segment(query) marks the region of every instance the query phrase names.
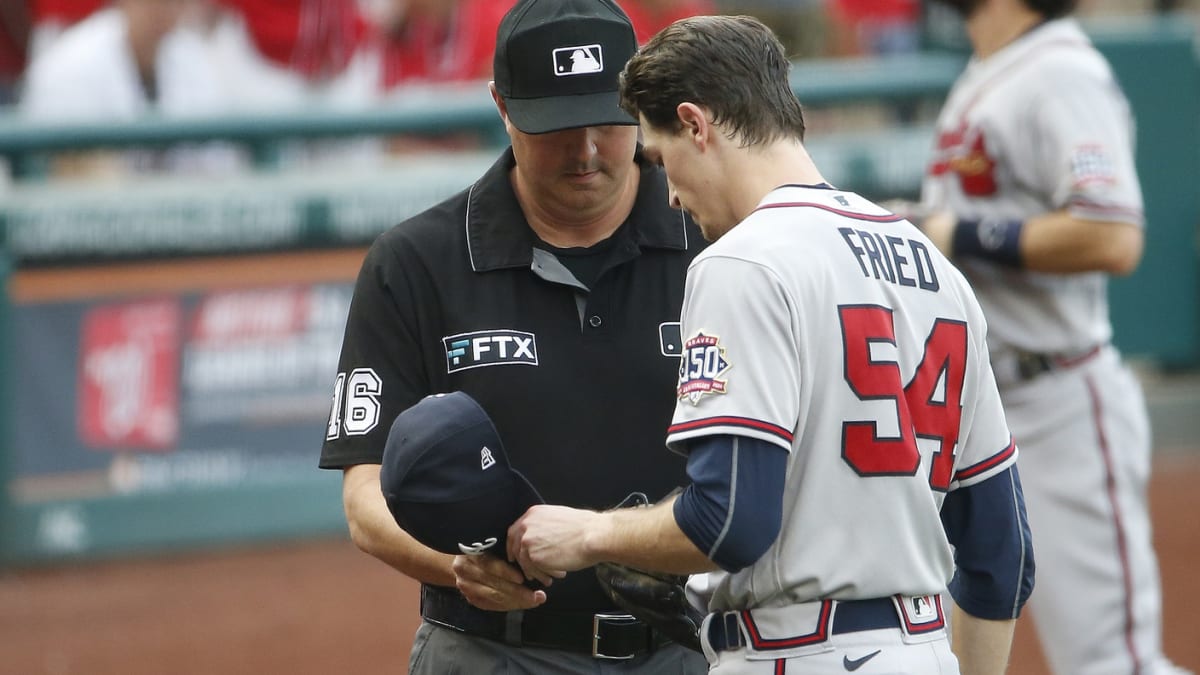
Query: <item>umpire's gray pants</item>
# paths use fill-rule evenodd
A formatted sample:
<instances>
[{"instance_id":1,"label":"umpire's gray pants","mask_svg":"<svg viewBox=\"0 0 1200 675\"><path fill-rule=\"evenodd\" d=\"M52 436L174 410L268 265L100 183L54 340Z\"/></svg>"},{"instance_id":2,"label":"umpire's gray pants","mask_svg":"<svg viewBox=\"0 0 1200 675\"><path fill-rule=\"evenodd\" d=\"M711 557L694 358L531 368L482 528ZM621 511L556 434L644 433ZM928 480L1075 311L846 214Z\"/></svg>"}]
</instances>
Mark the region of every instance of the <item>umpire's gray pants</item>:
<instances>
[{"instance_id":1,"label":"umpire's gray pants","mask_svg":"<svg viewBox=\"0 0 1200 675\"><path fill-rule=\"evenodd\" d=\"M596 659L588 655L549 649L516 647L490 640L471 636L423 621L417 632L410 657L409 672L413 675L515 675L520 674L541 675L545 674L594 675L636 673L646 675L691 675L707 673L708 665L702 654L675 644L665 645L652 653L624 661Z\"/></svg>"}]
</instances>

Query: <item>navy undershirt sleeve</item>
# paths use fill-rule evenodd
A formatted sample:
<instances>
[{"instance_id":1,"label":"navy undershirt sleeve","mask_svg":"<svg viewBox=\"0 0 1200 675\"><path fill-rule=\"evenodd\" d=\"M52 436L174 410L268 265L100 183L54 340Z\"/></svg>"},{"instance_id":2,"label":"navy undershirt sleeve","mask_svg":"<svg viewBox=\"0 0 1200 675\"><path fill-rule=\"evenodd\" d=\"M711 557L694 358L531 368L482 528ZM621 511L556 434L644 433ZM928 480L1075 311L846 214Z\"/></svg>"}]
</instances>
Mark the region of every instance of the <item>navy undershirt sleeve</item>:
<instances>
[{"instance_id":1,"label":"navy undershirt sleeve","mask_svg":"<svg viewBox=\"0 0 1200 675\"><path fill-rule=\"evenodd\" d=\"M752 564L760 558L776 540L781 528L783 495L788 453L784 448L770 442L743 436L719 435L700 439L689 444L687 472L692 482L680 495L674 505L675 520L683 532L699 549L724 570L735 572Z\"/></svg>"},{"instance_id":2,"label":"navy undershirt sleeve","mask_svg":"<svg viewBox=\"0 0 1200 675\"><path fill-rule=\"evenodd\" d=\"M959 607L969 614L984 619L1001 620L1017 618L1033 588L1035 567L1031 538L1018 471L1015 465L1007 470L977 484L948 493L942 507L941 517L948 539L955 547L956 570L948 589Z\"/></svg>"}]
</instances>

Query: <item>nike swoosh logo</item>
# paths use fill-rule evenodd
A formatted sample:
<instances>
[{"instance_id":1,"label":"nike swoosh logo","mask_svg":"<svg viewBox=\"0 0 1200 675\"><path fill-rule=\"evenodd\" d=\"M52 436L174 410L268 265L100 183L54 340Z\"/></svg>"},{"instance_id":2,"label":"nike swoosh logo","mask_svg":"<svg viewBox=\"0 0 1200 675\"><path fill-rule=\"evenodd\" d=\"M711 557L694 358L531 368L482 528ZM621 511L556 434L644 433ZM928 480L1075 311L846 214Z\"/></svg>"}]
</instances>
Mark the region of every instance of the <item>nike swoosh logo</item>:
<instances>
[{"instance_id":1,"label":"nike swoosh logo","mask_svg":"<svg viewBox=\"0 0 1200 675\"><path fill-rule=\"evenodd\" d=\"M848 671L855 671L874 657L881 653L881 650L877 650L858 659L851 660L848 656L844 656L843 661L844 668Z\"/></svg>"}]
</instances>

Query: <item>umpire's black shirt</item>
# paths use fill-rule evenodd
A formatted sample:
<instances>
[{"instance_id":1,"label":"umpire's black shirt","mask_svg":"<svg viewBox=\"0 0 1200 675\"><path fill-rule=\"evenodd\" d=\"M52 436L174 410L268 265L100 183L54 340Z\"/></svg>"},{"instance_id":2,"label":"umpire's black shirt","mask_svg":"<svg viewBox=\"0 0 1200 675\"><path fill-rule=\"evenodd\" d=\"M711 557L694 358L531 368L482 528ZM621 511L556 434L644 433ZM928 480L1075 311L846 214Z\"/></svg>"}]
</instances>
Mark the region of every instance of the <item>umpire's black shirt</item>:
<instances>
[{"instance_id":1,"label":"umpire's black shirt","mask_svg":"<svg viewBox=\"0 0 1200 675\"><path fill-rule=\"evenodd\" d=\"M664 437L673 412L680 351L679 320L687 265L705 244L696 225L669 205L662 171L638 158L641 174L638 196L628 219L599 250L604 259L598 266L550 253L528 226L509 181L515 160L510 148L476 183L463 192L387 231L372 244L357 279L340 357L338 385L319 466L332 469L364 463L380 463L391 422L403 410L429 394L462 390L474 397L492 417L513 466L526 475L548 503L603 510L636 490L657 499L686 481L684 460L664 449ZM549 590L548 608L611 609L588 569L555 583ZM590 289L579 282L568 266L595 280Z\"/></svg>"}]
</instances>

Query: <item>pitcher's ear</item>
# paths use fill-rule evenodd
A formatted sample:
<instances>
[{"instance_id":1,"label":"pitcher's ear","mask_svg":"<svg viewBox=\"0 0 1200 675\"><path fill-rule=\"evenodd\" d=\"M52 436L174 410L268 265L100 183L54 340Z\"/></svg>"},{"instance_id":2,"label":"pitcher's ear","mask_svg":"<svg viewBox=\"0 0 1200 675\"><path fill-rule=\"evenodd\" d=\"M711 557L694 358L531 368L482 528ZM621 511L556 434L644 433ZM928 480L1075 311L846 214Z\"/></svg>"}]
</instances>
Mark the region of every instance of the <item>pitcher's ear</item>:
<instances>
[{"instance_id":1,"label":"pitcher's ear","mask_svg":"<svg viewBox=\"0 0 1200 675\"><path fill-rule=\"evenodd\" d=\"M695 142L702 146L707 144L712 131L712 124L705 109L693 103L684 102L677 105L676 112L682 126L683 133L687 134Z\"/></svg>"}]
</instances>

